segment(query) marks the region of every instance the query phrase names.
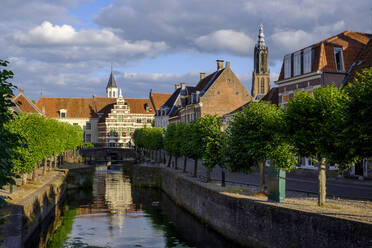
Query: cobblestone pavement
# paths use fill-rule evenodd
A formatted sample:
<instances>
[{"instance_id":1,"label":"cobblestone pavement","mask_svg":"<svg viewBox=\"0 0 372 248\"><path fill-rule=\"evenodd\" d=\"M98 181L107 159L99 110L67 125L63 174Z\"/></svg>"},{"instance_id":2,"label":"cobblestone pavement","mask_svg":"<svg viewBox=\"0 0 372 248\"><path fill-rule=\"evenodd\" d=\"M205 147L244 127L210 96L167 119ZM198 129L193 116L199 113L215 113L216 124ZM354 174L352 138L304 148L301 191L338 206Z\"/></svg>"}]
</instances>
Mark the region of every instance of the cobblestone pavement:
<instances>
[{"instance_id":1,"label":"cobblestone pavement","mask_svg":"<svg viewBox=\"0 0 372 248\"><path fill-rule=\"evenodd\" d=\"M341 178L337 179L327 179L327 194L328 198L335 198L333 199L342 198L355 199L372 200L372 181L362 181ZM289 175L287 175L286 186L287 191L305 192L310 194L317 194L318 188L318 184L317 177L304 177ZM225 179L228 184L247 185L259 185L259 175L258 171L254 171L250 174L240 173L233 173L226 171ZM215 167L211 173L212 180L221 180L221 167ZM201 161L198 161L198 177L205 178L206 173L206 169L202 166ZM194 160L188 158L187 163L187 173L192 174L194 169ZM182 171L184 164L183 156L178 159L178 168ZM267 181L267 174L266 176L266 183ZM165 167L167 164L163 164ZM168 156L167 161L168 163Z\"/></svg>"}]
</instances>

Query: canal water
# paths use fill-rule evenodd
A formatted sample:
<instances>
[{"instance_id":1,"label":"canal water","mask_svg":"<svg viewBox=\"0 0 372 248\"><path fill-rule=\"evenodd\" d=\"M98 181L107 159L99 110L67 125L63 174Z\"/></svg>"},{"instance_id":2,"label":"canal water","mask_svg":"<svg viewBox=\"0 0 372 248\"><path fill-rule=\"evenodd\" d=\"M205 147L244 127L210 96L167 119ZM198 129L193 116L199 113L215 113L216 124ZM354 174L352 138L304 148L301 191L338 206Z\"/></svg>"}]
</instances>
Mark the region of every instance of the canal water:
<instances>
[{"instance_id":1,"label":"canal water","mask_svg":"<svg viewBox=\"0 0 372 248\"><path fill-rule=\"evenodd\" d=\"M204 225L187 212L176 205L162 191L146 188L140 188L131 186L129 177L123 173L120 168L109 170L95 170L92 190L84 191L68 191L64 202L61 206L60 217L49 226L48 230L53 229L44 241L39 243L39 247L59 248L64 247L89 247L93 248L110 247L197 247L205 248L232 247L239 247Z\"/></svg>"}]
</instances>

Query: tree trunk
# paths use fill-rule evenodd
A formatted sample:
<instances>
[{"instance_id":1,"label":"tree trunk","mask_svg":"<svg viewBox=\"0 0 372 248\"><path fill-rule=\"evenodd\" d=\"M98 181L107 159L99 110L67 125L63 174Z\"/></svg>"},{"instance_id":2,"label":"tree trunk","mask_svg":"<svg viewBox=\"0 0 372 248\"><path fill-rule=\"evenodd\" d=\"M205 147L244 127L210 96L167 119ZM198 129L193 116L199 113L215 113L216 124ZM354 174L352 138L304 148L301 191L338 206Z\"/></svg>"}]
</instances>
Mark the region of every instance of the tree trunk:
<instances>
[{"instance_id":1,"label":"tree trunk","mask_svg":"<svg viewBox=\"0 0 372 248\"><path fill-rule=\"evenodd\" d=\"M325 204L326 198L326 159L322 157L321 162L318 168L319 173L318 178L319 185L318 200L318 206L322 206Z\"/></svg>"},{"instance_id":2,"label":"tree trunk","mask_svg":"<svg viewBox=\"0 0 372 248\"><path fill-rule=\"evenodd\" d=\"M27 173L24 173L24 175L23 173L21 177L22 185L25 185L27 182Z\"/></svg>"},{"instance_id":3,"label":"tree trunk","mask_svg":"<svg viewBox=\"0 0 372 248\"><path fill-rule=\"evenodd\" d=\"M44 157L43 162L43 171L42 175L45 176L46 175L47 165L47 161Z\"/></svg>"},{"instance_id":4,"label":"tree trunk","mask_svg":"<svg viewBox=\"0 0 372 248\"><path fill-rule=\"evenodd\" d=\"M186 173L187 159L186 155L185 157L184 155L184 165L183 172Z\"/></svg>"},{"instance_id":5,"label":"tree trunk","mask_svg":"<svg viewBox=\"0 0 372 248\"><path fill-rule=\"evenodd\" d=\"M164 164L166 164L166 154L163 150L163 157L164 155L163 160Z\"/></svg>"},{"instance_id":6,"label":"tree trunk","mask_svg":"<svg viewBox=\"0 0 372 248\"><path fill-rule=\"evenodd\" d=\"M54 168L57 168L57 156L54 156Z\"/></svg>"},{"instance_id":7,"label":"tree trunk","mask_svg":"<svg viewBox=\"0 0 372 248\"><path fill-rule=\"evenodd\" d=\"M36 175L37 177L36 173L37 167L35 167L32 173L32 178L31 179L34 183L36 180Z\"/></svg>"},{"instance_id":8,"label":"tree trunk","mask_svg":"<svg viewBox=\"0 0 372 248\"><path fill-rule=\"evenodd\" d=\"M260 192L263 193L264 193L265 182L264 167L264 161L263 159L260 163Z\"/></svg>"},{"instance_id":9,"label":"tree trunk","mask_svg":"<svg viewBox=\"0 0 372 248\"><path fill-rule=\"evenodd\" d=\"M221 186L224 187L225 187L226 183L225 185L225 172L223 168L221 168Z\"/></svg>"},{"instance_id":10,"label":"tree trunk","mask_svg":"<svg viewBox=\"0 0 372 248\"><path fill-rule=\"evenodd\" d=\"M211 175L210 177L211 169L212 168L207 167L206 174L206 181L207 183L211 181Z\"/></svg>"},{"instance_id":11,"label":"tree trunk","mask_svg":"<svg viewBox=\"0 0 372 248\"><path fill-rule=\"evenodd\" d=\"M169 158L167 167L170 167L172 158L172 155L169 155Z\"/></svg>"},{"instance_id":12,"label":"tree trunk","mask_svg":"<svg viewBox=\"0 0 372 248\"><path fill-rule=\"evenodd\" d=\"M175 168L177 171L178 167L178 157L175 157Z\"/></svg>"},{"instance_id":13,"label":"tree trunk","mask_svg":"<svg viewBox=\"0 0 372 248\"><path fill-rule=\"evenodd\" d=\"M197 171L198 159L194 159L194 172L193 177L195 177L196 179L197 175Z\"/></svg>"}]
</instances>

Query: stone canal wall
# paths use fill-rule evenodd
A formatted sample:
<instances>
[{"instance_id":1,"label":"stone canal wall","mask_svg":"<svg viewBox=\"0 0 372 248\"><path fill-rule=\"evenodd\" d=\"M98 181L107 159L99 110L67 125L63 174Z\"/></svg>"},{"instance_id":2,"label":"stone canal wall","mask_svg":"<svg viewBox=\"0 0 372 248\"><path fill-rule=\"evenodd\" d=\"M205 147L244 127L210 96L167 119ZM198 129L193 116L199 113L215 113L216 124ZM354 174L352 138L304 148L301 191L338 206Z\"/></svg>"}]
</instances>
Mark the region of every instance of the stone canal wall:
<instances>
[{"instance_id":1,"label":"stone canal wall","mask_svg":"<svg viewBox=\"0 0 372 248\"><path fill-rule=\"evenodd\" d=\"M30 247L26 244L30 238L38 229L44 220L52 213L56 206L63 197L66 188L65 179L69 170L60 170L60 172L51 179L49 183L45 185L33 193L29 195L16 204L12 206L11 215L9 218L8 224L5 229L7 233L3 245L5 247L19 248L24 247Z\"/></svg>"},{"instance_id":2,"label":"stone canal wall","mask_svg":"<svg viewBox=\"0 0 372 248\"><path fill-rule=\"evenodd\" d=\"M365 223L358 222L280 207L249 199L238 198L222 194L216 190L208 188L204 184L173 170L164 168L133 165L130 170L133 185L147 185L158 186L171 197L174 201L220 233L241 244L254 247L327 247L372 247L372 225Z\"/></svg>"}]
</instances>

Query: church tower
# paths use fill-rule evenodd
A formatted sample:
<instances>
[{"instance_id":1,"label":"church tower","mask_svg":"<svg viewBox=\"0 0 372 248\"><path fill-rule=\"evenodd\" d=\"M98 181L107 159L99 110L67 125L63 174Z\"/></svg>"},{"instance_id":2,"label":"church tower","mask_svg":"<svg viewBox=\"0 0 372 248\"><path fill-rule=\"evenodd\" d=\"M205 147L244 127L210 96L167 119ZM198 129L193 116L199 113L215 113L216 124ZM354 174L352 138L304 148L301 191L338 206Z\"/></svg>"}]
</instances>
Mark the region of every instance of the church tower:
<instances>
[{"instance_id":1,"label":"church tower","mask_svg":"<svg viewBox=\"0 0 372 248\"><path fill-rule=\"evenodd\" d=\"M108 98L117 98L119 97L118 93L118 89L114 77L112 70L111 71L110 77L106 88L106 94Z\"/></svg>"},{"instance_id":2,"label":"church tower","mask_svg":"<svg viewBox=\"0 0 372 248\"><path fill-rule=\"evenodd\" d=\"M270 89L270 74L268 66L268 48L265 43L263 30L263 26L264 25L260 24L259 29L258 41L254 49L254 68L252 76L252 85L251 94L254 100L260 100L264 96L265 96Z\"/></svg>"}]
</instances>

